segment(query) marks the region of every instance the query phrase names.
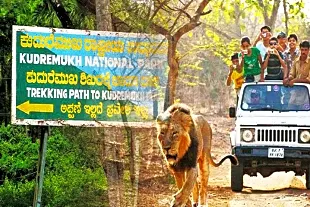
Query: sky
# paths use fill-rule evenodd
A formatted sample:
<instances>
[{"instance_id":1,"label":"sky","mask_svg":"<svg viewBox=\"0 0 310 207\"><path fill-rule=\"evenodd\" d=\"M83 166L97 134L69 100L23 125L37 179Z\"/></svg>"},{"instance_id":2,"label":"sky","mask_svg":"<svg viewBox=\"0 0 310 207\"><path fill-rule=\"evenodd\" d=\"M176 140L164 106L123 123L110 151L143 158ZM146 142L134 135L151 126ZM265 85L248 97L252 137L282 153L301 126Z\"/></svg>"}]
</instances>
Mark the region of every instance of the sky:
<instances>
[{"instance_id":1,"label":"sky","mask_svg":"<svg viewBox=\"0 0 310 207\"><path fill-rule=\"evenodd\" d=\"M304 11L306 15L307 20L310 22L310 16L309 12L310 8L310 1L309 0L305 0L305 6Z\"/></svg>"}]
</instances>

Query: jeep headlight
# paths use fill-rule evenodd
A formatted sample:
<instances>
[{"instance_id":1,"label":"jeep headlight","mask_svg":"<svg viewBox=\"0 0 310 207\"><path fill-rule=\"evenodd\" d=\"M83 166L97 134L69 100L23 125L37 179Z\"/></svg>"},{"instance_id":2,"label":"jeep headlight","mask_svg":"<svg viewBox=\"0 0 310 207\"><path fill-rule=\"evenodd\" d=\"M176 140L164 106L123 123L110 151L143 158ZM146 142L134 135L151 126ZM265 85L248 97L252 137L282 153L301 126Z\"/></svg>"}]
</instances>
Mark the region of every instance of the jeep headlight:
<instances>
[{"instance_id":1,"label":"jeep headlight","mask_svg":"<svg viewBox=\"0 0 310 207\"><path fill-rule=\"evenodd\" d=\"M246 142L249 142L254 141L254 130L252 129L243 129L241 135L242 140Z\"/></svg>"},{"instance_id":2,"label":"jeep headlight","mask_svg":"<svg viewBox=\"0 0 310 207\"><path fill-rule=\"evenodd\" d=\"M303 130L303 132L302 130L299 136L299 137L301 141L301 142L306 143L310 141L310 132L307 130Z\"/></svg>"}]
</instances>

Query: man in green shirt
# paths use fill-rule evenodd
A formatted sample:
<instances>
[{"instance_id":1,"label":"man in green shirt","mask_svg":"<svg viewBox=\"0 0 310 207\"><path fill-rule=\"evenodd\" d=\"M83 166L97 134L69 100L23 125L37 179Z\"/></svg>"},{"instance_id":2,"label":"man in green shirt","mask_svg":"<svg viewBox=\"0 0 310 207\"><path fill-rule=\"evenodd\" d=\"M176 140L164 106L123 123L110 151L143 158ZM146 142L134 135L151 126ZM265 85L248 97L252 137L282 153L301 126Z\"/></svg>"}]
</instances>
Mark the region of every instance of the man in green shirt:
<instances>
[{"instance_id":1,"label":"man in green shirt","mask_svg":"<svg viewBox=\"0 0 310 207\"><path fill-rule=\"evenodd\" d=\"M260 75L262 71L261 69L262 63L262 58L260 52L256 47L252 47L251 45L250 38L246 36L241 39L241 51L239 55L240 61L240 63L237 68L238 72L243 72L245 80L245 82L251 82L258 81L260 77L257 75Z\"/></svg>"}]
</instances>

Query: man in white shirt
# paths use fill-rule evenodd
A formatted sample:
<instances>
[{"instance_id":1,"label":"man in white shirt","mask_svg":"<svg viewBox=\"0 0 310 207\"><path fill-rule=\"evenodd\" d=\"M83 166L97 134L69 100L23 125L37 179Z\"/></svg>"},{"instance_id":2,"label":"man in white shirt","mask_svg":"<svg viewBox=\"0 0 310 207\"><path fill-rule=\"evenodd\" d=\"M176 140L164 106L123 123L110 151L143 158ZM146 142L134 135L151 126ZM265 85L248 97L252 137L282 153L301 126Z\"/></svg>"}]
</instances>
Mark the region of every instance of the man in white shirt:
<instances>
[{"instance_id":1,"label":"man in white shirt","mask_svg":"<svg viewBox=\"0 0 310 207\"><path fill-rule=\"evenodd\" d=\"M271 29L269 26L265 25L260 30L260 32L257 37L254 43L254 46L258 48L264 61L265 53L266 55L269 45L269 41L272 36Z\"/></svg>"}]
</instances>

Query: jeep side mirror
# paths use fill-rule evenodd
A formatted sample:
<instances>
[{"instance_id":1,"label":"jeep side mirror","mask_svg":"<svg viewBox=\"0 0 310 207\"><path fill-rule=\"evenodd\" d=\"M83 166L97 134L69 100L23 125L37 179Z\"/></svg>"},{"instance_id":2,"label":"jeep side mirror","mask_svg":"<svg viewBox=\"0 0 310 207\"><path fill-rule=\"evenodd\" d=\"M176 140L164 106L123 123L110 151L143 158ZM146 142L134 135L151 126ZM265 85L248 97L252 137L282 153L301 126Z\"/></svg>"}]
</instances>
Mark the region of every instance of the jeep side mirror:
<instances>
[{"instance_id":1,"label":"jeep side mirror","mask_svg":"<svg viewBox=\"0 0 310 207\"><path fill-rule=\"evenodd\" d=\"M234 107L229 107L229 117L232 118L236 117L236 108Z\"/></svg>"}]
</instances>

